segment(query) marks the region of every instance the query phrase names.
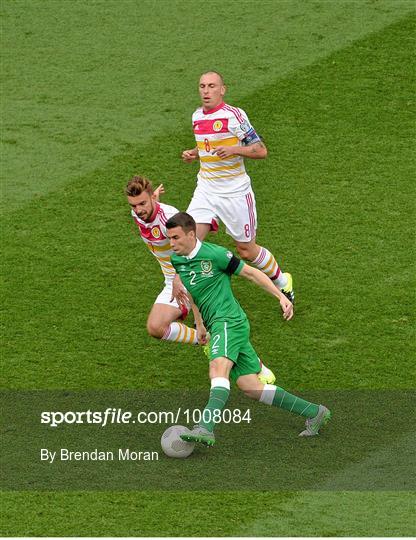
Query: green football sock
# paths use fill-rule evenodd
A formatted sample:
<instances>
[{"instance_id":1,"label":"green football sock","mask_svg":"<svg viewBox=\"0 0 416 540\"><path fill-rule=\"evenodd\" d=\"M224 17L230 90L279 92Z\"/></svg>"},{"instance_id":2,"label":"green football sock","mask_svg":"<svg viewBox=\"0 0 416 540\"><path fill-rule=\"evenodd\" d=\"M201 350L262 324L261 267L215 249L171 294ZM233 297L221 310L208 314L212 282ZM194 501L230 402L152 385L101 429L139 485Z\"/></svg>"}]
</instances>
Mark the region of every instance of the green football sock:
<instances>
[{"instance_id":1,"label":"green football sock","mask_svg":"<svg viewBox=\"0 0 416 540\"><path fill-rule=\"evenodd\" d=\"M272 405L289 411L300 415L306 417L310 418L315 417L318 413L319 405L309 402L286 391L282 388L276 386L276 391L273 400Z\"/></svg>"},{"instance_id":2,"label":"green football sock","mask_svg":"<svg viewBox=\"0 0 416 540\"><path fill-rule=\"evenodd\" d=\"M204 428L211 432L213 432L215 424L215 420L219 421L220 413L224 407L228 399L230 393L230 389L222 386L215 386L211 388L209 400L202 414L201 422L199 422L199 426Z\"/></svg>"}]
</instances>

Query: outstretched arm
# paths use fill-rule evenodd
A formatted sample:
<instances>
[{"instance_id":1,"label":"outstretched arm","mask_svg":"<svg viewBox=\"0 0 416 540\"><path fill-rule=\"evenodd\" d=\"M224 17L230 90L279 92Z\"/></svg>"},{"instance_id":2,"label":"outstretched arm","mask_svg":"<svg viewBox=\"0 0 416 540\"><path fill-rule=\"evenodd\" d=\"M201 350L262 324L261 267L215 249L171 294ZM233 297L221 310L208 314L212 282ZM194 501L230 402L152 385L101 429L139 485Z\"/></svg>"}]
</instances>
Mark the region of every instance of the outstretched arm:
<instances>
[{"instance_id":1,"label":"outstretched arm","mask_svg":"<svg viewBox=\"0 0 416 540\"><path fill-rule=\"evenodd\" d=\"M241 271L238 275L246 278L253 282L270 294L279 300L283 313L284 319L289 320L293 318L293 305L286 297L272 282L264 273L257 269L246 264L245 263Z\"/></svg>"}]
</instances>

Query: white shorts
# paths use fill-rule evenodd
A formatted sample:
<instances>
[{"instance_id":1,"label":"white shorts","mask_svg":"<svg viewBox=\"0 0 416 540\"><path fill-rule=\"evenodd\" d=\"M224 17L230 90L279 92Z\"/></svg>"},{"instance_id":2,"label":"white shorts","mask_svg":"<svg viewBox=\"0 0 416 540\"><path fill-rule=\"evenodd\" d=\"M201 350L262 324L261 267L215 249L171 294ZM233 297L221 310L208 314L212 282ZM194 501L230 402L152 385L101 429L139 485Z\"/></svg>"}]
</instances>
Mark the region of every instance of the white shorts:
<instances>
[{"instance_id":1,"label":"white shorts","mask_svg":"<svg viewBox=\"0 0 416 540\"><path fill-rule=\"evenodd\" d=\"M212 194L208 195L197 187L194 192L192 199L188 207L187 212L195 219L196 223L209 223L214 231L218 229L218 221L223 222L226 228L226 233L230 235L235 241L242 242L248 242L256 237L257 219L256 206L254 193L251 189L241 196L231 197L221 196Z\"/></svg>"},{"instance_id":2,"label":"white shorts","mask_svg":"<svg viewBox=\"0 0 416 540\"><path fill-rule=\"evenodd\" d=\"M164 287L155 300L154 304L163 304L168 305L172 307L177 308L182 312L181 319L185 319L190 309L190 305L186 310L180 307L175 298L171 303L172 289L172 280L170 280L165 282L165 286Z\"/></svg>"},{"instance_id":3,"label":"white shorts","mask_svg":"<svg viewBox=\"0 0 416 540\"><path fill-rule=\"evenodd\" d=\"M165 286L164 287L157 297L154 303L170 305L177 308L179 307L175 299L171 302L172 288L172 281L170 280L165 282Z\"/></svg>"}]
</instances>

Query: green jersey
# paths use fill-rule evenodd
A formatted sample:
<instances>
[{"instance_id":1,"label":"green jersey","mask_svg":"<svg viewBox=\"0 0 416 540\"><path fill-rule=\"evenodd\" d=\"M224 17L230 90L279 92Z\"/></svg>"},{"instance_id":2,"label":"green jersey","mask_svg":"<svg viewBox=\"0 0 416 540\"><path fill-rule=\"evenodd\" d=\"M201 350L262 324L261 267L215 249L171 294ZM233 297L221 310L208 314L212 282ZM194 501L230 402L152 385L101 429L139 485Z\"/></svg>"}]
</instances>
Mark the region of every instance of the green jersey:
<instances>
[{"instance_id":1,"label":"green jersey","mask_svg":"<svg viewBox=\"0 0 416 540\"><path fill-rule=\"evenodd\" d=\"M205 326L209 330L215 322L222 321L236 323L248 320L245 313L233 294L231 286L231 275L240 273L245 263L235 257L232 252L223 247L211 243L198 241L194 250L187 256L180 256L174 253L171 256L171 262L182 282L191 295L202 316Z\"/></svg>"}]
</instances>

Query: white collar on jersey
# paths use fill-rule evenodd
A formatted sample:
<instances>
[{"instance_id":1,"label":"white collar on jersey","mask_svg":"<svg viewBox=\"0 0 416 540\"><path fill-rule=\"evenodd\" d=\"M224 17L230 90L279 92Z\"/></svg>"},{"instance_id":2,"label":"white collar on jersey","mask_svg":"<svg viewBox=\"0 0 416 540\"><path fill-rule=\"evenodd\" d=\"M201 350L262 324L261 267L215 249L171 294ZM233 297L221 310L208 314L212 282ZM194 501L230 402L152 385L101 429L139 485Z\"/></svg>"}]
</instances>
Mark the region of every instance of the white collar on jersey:
<instances>
[{"instance_id":1,"label":"white collar on jersey","mask_svg":"<svg viewBox=\"0 0 416 540\"><path fill-rule=\"evenodd\" d=\"M193 259L197 254L202 246L202 243L197 238L195 248L186 256L184 257L187 259Z\"/></svg>"}]
</instances>

